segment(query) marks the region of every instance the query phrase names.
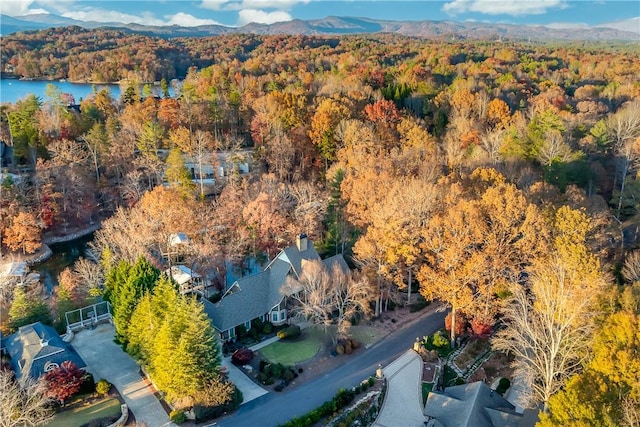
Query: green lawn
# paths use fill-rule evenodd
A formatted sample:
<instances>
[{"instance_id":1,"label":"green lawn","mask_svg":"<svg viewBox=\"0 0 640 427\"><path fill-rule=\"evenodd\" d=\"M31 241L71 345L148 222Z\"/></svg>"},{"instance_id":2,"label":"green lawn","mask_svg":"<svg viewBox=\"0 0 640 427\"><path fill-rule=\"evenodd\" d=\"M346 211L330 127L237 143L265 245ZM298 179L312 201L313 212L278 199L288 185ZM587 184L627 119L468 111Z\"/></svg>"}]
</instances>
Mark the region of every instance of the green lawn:
<instances>
[{"instance_id":1,"label":"green lawn","mask_svg":"<svg viewBox=\"0 0 640 427\"><path fill-rule=\"evenodd\" d=\"M94 419L111 416L114 416L120 413L120 402L115 398L110 398L85 406L75 408L58 413L45 427L78 427L89 422Z\"/></svg>"},{"instance_id":2,"label":"green lawn","mask_svg":"<svg viewBox=\"0 0 640 427\"><path fill-rule=\"evenodd\" d=\"M277 341L265 347L260 350L262 356L272 363L280 363L286 366L291 366L303 361L310 359L318 353L322 344L324 335L322 331L311 328L303 330L302 337L293 341L283 340Z\"/></svg>"},{"instance_id":3,"label":"green lawn","mask_svg":"<svg viewBox=\"0 0 640 427\"><path fill-rule=\"evenodd\" d=\"M386 334L386 332L374 327L362 325L357 325L350 328L349 335L354 338L360 342L364 345L370 345L382 339Z\"/></svg>"}]
</instances>

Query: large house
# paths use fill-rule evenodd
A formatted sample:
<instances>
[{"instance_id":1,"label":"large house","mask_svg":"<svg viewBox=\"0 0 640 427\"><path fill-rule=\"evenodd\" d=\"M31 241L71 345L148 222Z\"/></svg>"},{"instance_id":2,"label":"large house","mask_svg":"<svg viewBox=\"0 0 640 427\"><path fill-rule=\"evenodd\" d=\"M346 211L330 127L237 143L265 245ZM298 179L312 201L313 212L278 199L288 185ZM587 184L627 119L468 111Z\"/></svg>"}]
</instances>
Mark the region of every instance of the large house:
<instances>
[{"instance_id":1,"label":"large house","mask_svg":"<svg viewBox=\"0 0 640 427\"><path fill-rule=\"evenodd\" d=\"M522 427L522 414L517 413L513 405L483 382L479 381L472 383L449 387L442 391L433 391L429 393L425 406L424 413L429 420L426 425L432 427Z\"/></svg>"},{"instance_id":2,"label":"large house","mask_svg":"<svg viewBox=\"0 0 640 427\"><path fill-rule=\"evenodd\" d=\"M276 325L286 323L290 316L287 310L287 302L290 295L284 290L288 277L299 279L303 266L306 261L321 259L313 246L304 233L297 237L295 245L285 248L259 273L239 279L229 286L218 303L212 303L203 298L205 311L210 318L213 325L223 341L233 340L236 336L238 327L243 325L248 331L251 327L251 320L258 319L271 322ZM349 269L341 254L322 261L327 265L338 263L343 269ZM296 292L294 288L288 292Z\"/></svg>"},{"instance_id":3,"label":"large house","mask_svg":"<svg viewBox=\"0 0 640 427\"><path fill-rule=\"evenodd\" d=\"M84 368L86 365L83 360L70 345L63 341L52 327L37 322L19 328L17 332L6 337L2 343L5 350L11 358L10 362L18 380L25 375L37 379L47 372L58 367L65 361L70 361L80 368Z\"/></svg>"}]
</instances>

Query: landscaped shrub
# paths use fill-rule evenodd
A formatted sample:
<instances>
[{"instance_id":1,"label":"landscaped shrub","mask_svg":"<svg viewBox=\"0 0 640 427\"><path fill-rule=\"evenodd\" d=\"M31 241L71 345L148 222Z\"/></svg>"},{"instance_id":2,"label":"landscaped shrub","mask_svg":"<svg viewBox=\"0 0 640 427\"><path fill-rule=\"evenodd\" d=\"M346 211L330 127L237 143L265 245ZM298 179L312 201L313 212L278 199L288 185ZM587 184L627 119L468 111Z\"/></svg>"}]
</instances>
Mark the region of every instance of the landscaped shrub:
<instances>
[{"instance_id":1,"label":"landscaped shrub","mask_svg":"<svg viewBox=\"0 0 640 427\"><path fill-rule=\"evenodd\" d=\"M511 383L509 379L504 377L499 380L498 388L497 386L496 391L499 395L503 395L507 390L510 387Z\"/></svg>"},{"instance_id":2,"label":"landscaped shrub","mask_svg":"<svg viewBox=\"0 0 640 427\"><path fill-rule=\"evenodd\" d=\"M175 423L177 424L181 424L185 422L186 420L186 416L183 410L172 410L170 414L170 420Z\"/></svg>"},{"instance_id":3,"label":"landscaped shrub","mask_svg":"<svg viewBox=\"0 0 640 427\"><path fill-rule=\"evenodd\" d=\"M232 363L238 366L246 365L251 362L254 356L253 351L247 348L243 348L235 351L232 355Z\"/></svg>"},{"instance_id":4,"label":"landscaped shrub","mask_svg":"<svg viewBox=\"0 0 640 427\"><path fill-rule=\"evenodd\" d=\"M232 400L226 404L214 406L196 405L193 408L196 423L198 423L216 418L236 410L243 401L243 397L241 391L235 386Z\"/></svg>"},{"instance_id":5,"label":"landscaped shrub","mask_svg":"<svg viewBox=\"0 0 640 427\"><path fill-rule=\"evenodd\" d=\"M247 330L245 325L243 324L238 326L237 326L235 331L238 339L241 339L247 336Z\"/></svg>"},{"instance_id":6,"label":"landscaped shrub","mask_svg":"<svg viewBox=\"0 0 640 427\"><path fill-rule=\"evenodd\" d=\"M264 332L264 328L265 322L262 320L258 318L251 320L251 331L254 332L258 333L262 333Z\"/></svg>"},{"instance_id":7,"label":"landscaped shrub","mask_svg":"<svg viewBox=\"0 0 640 427\"><path fill-rule=\"evenodd\" d=\"M435 348L441 348L449 345L449 341L444 337L440 331L438 331L432 335L432 343Z\"/></svg>"},{"instance_id":8,"label":"landscaped shrub","mask_svg":"<svg viewBox=\"0 0 640 427\"><path fill-rule=\"evenodd\" d=\"M353 349L351 342L352 341L346 340L344 345L345 351L345 353L349 355L350 354L352 353Z\"/></svg>"},{"instance_id":9,"label":"landscaped shrub","mask_svg":"<svg viewBox=\"0 0 640 427\"><path fill-rule=\"evenodd\" d=\"M79 395L88 394L92 393L96 391L96 385L94 381L94 378L92 374L86 371L82 379L82 383L77 393Z\"/></svg>"},{"instance_id":10,"label":"landscaped shrub","mask_svg":"<svg viewBox=\"0 0 640 427\"><path fill-rule=\"evenodd\" d=\"M95 389L97 393L101 395L105 395L109 393L111 386L111 385L108 381L104 379L100 379L96 385Z\"/></svg>"},{"instance_id":11,"label":"landscaped shrub","mask_svg":"<svg viewBox=\"0 0 640 427\"><path fill-rule=\"evenodd\" d=\"M431 303L427 301L420 295L418 295L416 302L410 305L410 312L412 313L417 312L427 307L427 306Z\"/></svg>"},{"instance_id":12,"label":"landscaped shrub","mask_svg":"<svg viewBox=\"0 0 640 427\"><path fill-rule=\"evenodd\" d=\"M353 400L356 394L351 390L340 389L334 397L333 399L324 403L319 407L302 416L294 418L281 426L284 427L306 427L318 423L323 418L332 415L349 405Z\"/></svg>"},{"instance_id":13,"label":"landscaped shrub","mask_svg":"<svg viewBox=\"0 0 640 427\"><path fill-rule=\"evenodd\" d=\"M490 336L493 328L493 319L489 319L482 317L474 317L470 323L471 329L474 336L481 338L486 338Z\"/></svg>"},{"instance_id":14,"label":"landscaped shrub","mask_svg":"<svg viewBox=\"0 0 640 427\"><path fill-rule=\"evenodd\" d=\"M274 378L264 373L259 373L257 379L264 385L271 385L275 382Z\"/></svg>"},{"instance_id":15,"label":"landscaped shrub","mask_svg":"<svg viewBox=\"0 0 640 427\"><path fill-rule=\"evenodd\" d=\"M291 338L295 338L299 336L301 332L300 327L296 325L292 325L282 330L277 333L278 338L283 339Z\"/></svg>"},{"instance_id":16,"label":"landscaped shrub","mask_svg":"<svg viewBox=\"0 0 640 427\"><path fill-rule=\"evenodd\" d=\"M273 331L273 324L269 322L266 322L263 327L262 332L265 334L271 334Z\"/></svg>"}]
</instances>

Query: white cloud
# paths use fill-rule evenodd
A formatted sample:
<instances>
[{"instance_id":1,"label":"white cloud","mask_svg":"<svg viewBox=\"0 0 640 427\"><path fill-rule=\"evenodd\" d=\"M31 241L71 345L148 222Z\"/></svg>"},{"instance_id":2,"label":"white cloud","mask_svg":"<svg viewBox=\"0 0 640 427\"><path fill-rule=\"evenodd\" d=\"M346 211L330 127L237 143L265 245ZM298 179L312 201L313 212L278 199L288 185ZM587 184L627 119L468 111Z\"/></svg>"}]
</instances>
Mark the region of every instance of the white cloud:
<instances>
[{"instance_id":1,"label":"white cloud","mask_svg":"<svg viewBox=\"0 0 640 427\"><path fill-rule=\"evenodd\" d=\"M515 16L542 14L546 13L550 9L567 7L566 0L454 0L443 5L442 10L451 15L455 15L468 12L473 12L494 15L505 14Z\"/></svg>"},{"instance_id":2,"label":"white cloud","mask_svg":"<svg viewBox=\"0 0 640 427\"><path fill-rule=\"evenodd\" d=\"M312 0L202 0L201 7L214 10L239 11L247 9L266 9L289 10L294 6L301 3L304 4L308 3Z\"/></svg>"},{"instance_id":3,"label":"white cloud","mask_svg":"<svg viewBox=\"0 0 640 427\"><path fill-rule=\"evenodd\" d=\"M148 25L166 25L166 22L163 21L156 18L149 12L145 12L140 16L123 13L117 11L101 9L87 9L87 10L63 12L62 16L83 21L88 21L103 22L107 23L111 22L130 23L134 23Z\"/></svg>"},{"instance_id":4,"label":"white cloud","mask_svg":"<svg viewBox=\"0 0 640 427\"><path fill-rule=\"evenodd\" d=\"M187 27L206 25L224 25L216 21L208 19L201 19L189 14L180 12L174 15L166 15L164 19L167 19L167 25L175 25Z\"/></svg>"},{"instance_id":5,"label":"white cloud","mask_svg":"<svg viewBox=\"0 0 640 427\"><path fill-rule=\"evenodd\" d=\"M245 9L238 12L239 13L238 25L242 26L243 25L254 22L254 23L271 24L277 22L290 21L293 19L289 13L282 11L266 12L262 10L252 9Z\"/></svg>"},{"instance_id":6,"label":"white cloud","mask_svg":"<svg viewBox=\"0 0 640 427\"><path fill-rule=\"evenodd\" d=\"M33 2L33 0L2 0L0 3L0 13L4 15L13 16L20 16L29 14L35 11L29 8ZM43 13L40 9L35 9L38 10L34 13Z\"/></svg>"}]
</instances>

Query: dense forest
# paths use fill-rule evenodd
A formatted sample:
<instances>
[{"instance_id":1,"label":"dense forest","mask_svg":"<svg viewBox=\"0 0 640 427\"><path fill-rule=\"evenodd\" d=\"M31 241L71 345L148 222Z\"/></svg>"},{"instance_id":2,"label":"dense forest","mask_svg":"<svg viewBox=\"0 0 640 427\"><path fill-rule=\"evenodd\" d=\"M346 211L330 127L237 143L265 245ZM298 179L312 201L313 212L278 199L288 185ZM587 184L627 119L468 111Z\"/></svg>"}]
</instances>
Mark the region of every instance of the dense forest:
<instances>
[{"instance_id":1,"label":"dense forest","mask_svg":"<svg viewBox=\"0 0 640 427\"><path fill-rule=\"evenodd\" d=\"M550 410L542 422L570 425L575 418L592 425L620 425L640 413L638 316L640 296L636 234L640 191L640 53L628 45L568 44L517 44L494 42L436 42L392 35L329 37L234 35L193 39L155 39L107 30L88 31L76 27L3 38L2 61L18 75L92 81L128 79L121 99L113 99L106 89L93 94L76 107L66 105L63 94L51 89L45 99L30 97L2 107L0 137L14 146L14 175L6 175L0 194L2 254L36 251L43 233L62 233L103 221L94 243L95 255L108 270L122 261L133 265L142 256L160 268L170 234L185 231L191 240L188 264L220 281L227 262L240 263L249 255L271 257L306 232L322 254L343 253L370 285L375 315L390 301L401 302L412 289L452 308L452 342L460 325L485 332L501 325L494 346L516 354L526 348L518 362L535 392L532 399ZM211 153L223 153L252 167L246 175L235 169L216 179L214 196L206 196L201 183L185 165L185 158L216 167L220 158ZM75 305L101 290L99 281L88 281L85 269L68 270L59 287L69 286ZM518 335L527 320L557 343L544 372L524 356L546 351L533 337ZM175 98L150 96L143 83L185 75ZM627 375L617 375L620 366L597 367L593 361L615 345L628 356ZM607 332L612 324L627 331L614 344ZM9 311L1 310L3 331L16 324ZM4 308L10 308L12 296L3 297Z\"/></svg>"}]
</instances>

